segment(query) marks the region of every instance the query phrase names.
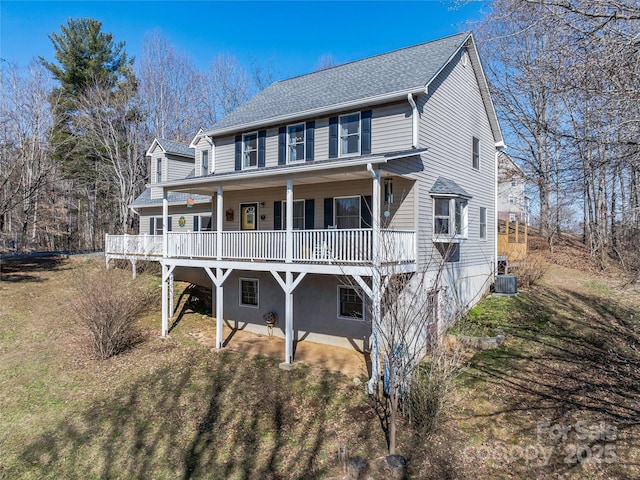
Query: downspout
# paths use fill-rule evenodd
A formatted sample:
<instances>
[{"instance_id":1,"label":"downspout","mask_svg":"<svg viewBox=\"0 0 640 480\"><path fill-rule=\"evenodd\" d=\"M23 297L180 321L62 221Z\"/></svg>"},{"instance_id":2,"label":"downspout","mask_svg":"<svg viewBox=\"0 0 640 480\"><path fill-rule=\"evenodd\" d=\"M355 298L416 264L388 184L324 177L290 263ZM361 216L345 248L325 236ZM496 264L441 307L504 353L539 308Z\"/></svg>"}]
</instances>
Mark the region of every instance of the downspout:
<instances>
[{"instance_id":1,"label":"downspout","mask_svg":"<svg viewBox=\"0 0 640 480\"><path fill-rule=\"evenodd\" d=\"M407 96L408 101L412 108L412 148L418 148L418 122L419 118L418 109L412 94L410 92Z\"/></svg>"},{"instance_id":2,"label":"downspout","mask_svg":"<svg viewBox=\"0 0 640 480\"><path fill-rule=\"evenodd\" d=\"M373 178L372 189L372 259L373 263L372 268L372 286L371 290L372 310L371 335L372 339L371 346L371 359L372 371L371 376L367 385L367 394L373 395L374 389L378 382L380 377L380 357L378 336L381 323L381 311L382 283L380 263L381 248L385 247L381 245L380 228L380 170L374 169L371 163L367 163L367 170Z\"/></svg>"}]
</instances>

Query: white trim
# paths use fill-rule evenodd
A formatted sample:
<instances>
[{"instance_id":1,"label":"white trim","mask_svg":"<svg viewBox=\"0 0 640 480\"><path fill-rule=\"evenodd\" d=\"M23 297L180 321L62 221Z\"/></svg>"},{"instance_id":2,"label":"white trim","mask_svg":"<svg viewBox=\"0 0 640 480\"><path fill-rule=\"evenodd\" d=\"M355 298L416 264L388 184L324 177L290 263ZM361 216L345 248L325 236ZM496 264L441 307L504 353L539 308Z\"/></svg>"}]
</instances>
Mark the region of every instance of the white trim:
<instances>
[{"instance_id":1,"label":"white trim","mask_svg":"<svg viewBox=\"0 0 640 480\"><path fill-rule=\"evenodd\" d=\"M341 115L338 116L338 157L342 158L346 158L361 155L362 125L362 120L361 111L357 111ZM343 118L353 116L358 115L358 122L357 120L358 128L357 136L358 138L358 147L357 152L344 153L342 150L343 139L342 132L342 122ZM351 134L346 137L355 136L355 134Z\"/></svg>"},{"instance_id":2,"label":"white trim","mask_svg":"<svg viewBox=\"0 0 640 480\"><path fill-rule=\"evenodd\" d=\"M450 195L434 195L432 197L432 238L433 242L442 243L459 243L463 240L468 239L468 218L469 200L463 197ZM435 223L436 219L436 211L435 204L438 199L448 201L448 233L436 233ZM455 232L456 218L456 201L464 202L461 218L461 233L451 234L452 228ZM438 215L437 218L445 218L441 215Z\"/></svg>"},{"instance_id":3,"label":"white trim","mask_svg":"<svg viewBox=\"0 0 640 480\"><path fill-rule=\"evenodd\" d=\"M346 285L337 285L337 309L336 314L337 318L343 320L347 320L361 322L365 322L365 303L361 295L358 294L357 288L352 286ZM352 316L342 316L340 311L341 309L341 295L340 293L341 289L349 289L354 291L362 304L362 317L360 318Z\"/></svg>"},{"instance_id":4,"label":"white trim","mask_svg":"<svg viewBox=\"0 0 640 480\"><path fill-rule=\"evenodd\" d=\"M488 233L487 208L483 206L479 207L479 240L485 242L487 242ZM484 225L485 229L484 234L484 238L482 235L482 212L484 209L484 214L485 218Z\"/></svg>"},{"instance_id":5,"label":"white trim","mask_svg":"<svg viewBox=\"0 0 640 480\"><path fill-rule=\"evenodd\" d=\"M255 131L242 134L242 140L241 163L241 171L253 170L258 169L259 159L259 133L257 130ZM256 149L255 147L256 157L256 166L246 166L245 161L246 147L245 149L246 142L245 137L255 135Z\"/></svg>"},{"instance_id":6,"label":"white trim","mask_svg":"<svg viewBox=\"0 0 640 480\"><path fill-rule=\"evenodd\" d=\"M336 209L336 199L347 199L356 198L358 202L358 213L359 225L356 227L349 227L352 228L361 228L362 220L362 213L361 209L362 203L362 195L350 195L348 196L341 196L333 197L333 214L332 225L335 225L337 228Z\"/></svg>"},{"instance_id":7,"label":"white trim","mask_svg":"<svg viewBox=\"0 0 640 480\"><path fill-rule=\"evenodd\" d=\"M240 277L239 280L239 306L244 307L258 309L259 307L259 278ZM242 282L244 281L251 282L255 282L255 291L256 303L255 305L251 304L246 304L242 302Z\"/></svg>"},{"instance_id":8,"label":"white trim","mask_svg":"<svg viewBox=\"0 0 640 480\"><path fill-rule=\"evenodd\" d=\"M286 126L285 137L286 159L286 164L295 164L306 161L307 156L306 147L306 122L298 122ZM290 128L299 126L302 125L303 138L302 143L303 148L304 152L303 157L300 159L291 160L290 155L290 138L291 138L289 130Z\"/></svg>"},{"instance_id":9,"label":"white trim","mask_svg":"<svg viewBox=\"0 0 640 480\"><path fill-rule=\"evenodd\" d=\"M259 231L259 210L260 202L256 201L247 201L245 202L239 202L239 222L238 226L240 231ZM255 219L256 227L254 230L242 230L242 205L256 205Z\"/></svg>"}]
</instances>

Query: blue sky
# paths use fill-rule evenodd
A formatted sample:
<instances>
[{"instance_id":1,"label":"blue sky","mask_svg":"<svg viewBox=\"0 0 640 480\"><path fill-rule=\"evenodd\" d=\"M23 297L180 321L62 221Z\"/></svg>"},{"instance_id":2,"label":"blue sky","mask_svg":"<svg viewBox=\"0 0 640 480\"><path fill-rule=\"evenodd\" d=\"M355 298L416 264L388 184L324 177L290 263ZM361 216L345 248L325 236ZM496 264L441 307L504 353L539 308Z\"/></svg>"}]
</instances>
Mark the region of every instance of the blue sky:
<instances>
[{"instance_id":1,"label":"blue sky","mask_svg":"<svg viewBox=\"0 0 640 480\"><path fill-rule=\"evenodd\" d=\"M354 2L334 1L316 2L294 1L289 2L249 1L228 2L202 1L24 1L0 0L0 58L23 65L39 55L53 61L53 48L47 35L54 32L70 18L91 17L103 22L103 31L113 33L116 41L125 41L127 54L136 56L146 32L159 30L181 51L189 55L203 68L218 54L226 52L236 56L245 67L253 61L260 63L272 62L280 79L313 71L322 55L331 55L338 64L471 29L487 7L487 1L467 2L456 8L454 1L368 2L360 1Z\"/></svg>"}]
</instances>

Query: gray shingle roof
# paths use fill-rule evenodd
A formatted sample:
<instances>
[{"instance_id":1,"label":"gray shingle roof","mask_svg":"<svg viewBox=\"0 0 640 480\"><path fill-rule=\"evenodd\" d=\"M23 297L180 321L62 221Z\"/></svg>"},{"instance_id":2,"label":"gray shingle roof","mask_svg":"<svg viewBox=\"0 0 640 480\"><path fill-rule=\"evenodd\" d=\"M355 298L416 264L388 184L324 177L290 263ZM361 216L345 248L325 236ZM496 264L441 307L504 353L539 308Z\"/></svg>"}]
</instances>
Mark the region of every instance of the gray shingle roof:
<instances>
[{"instance_id":1,"label":"gray shingle roof","mask_svg":"<svg viewBox=\"0 0 640 480\"><path fill-rule=\"evenodd\" d=\"M195 158L195 149L191 148L186 144L169 140L157 138L156 140L161 147L166 153L184 156L192 158Z\"/></svg>"},{"instance_id":2,"label":"gray shingle roof","mask_svg":"<svg viewBox=\"0 0 640 480\"><path fill-rule=\"evenodd\" d=\"M443 177L439 177L434 183L429 193L435 196L439 195L456 196L468 199L473 197L468 193L454 181Z\"/></svg>"},{"instance_id":3,"label":"gray shingle roof","mask_svg":"<svg viewBox=\"0 0 640 480\"><path fill-rule=\"evenodd\" d=\"M305 112L405 91L419 89L425 86L446 64L454 53L464 44L470 33L461 33L456 35L401 49L285 80L276 82L239 107L214 125L206 133L214 134L218 131L227 130L249 123L254 123L274 118L291 116Z\"/></svg>"},{"instance_id":4,"label":"gray shingle roof","mask_svg":"<svg viewBox=\"0 0 640 480\"><path fill-rule=\"evenodd\" d=\"M167 192L167 198L170 204L182 203L186 204L188 198L192 198L196 202L211 202L211 197L209 196L176 192ZM147 188L128 206L135 208L162 205L162 198L151 199L151 189Z\"/></svg>"}]
</instances>

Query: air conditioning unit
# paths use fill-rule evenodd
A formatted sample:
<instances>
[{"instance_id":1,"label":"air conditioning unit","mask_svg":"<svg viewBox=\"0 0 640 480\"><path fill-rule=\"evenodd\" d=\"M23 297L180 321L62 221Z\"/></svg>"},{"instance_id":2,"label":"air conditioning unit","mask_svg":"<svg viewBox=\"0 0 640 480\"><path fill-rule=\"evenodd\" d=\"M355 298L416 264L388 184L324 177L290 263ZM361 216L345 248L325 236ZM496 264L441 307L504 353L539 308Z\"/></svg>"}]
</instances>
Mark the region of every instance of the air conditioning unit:
<instances>
[{"instance_id":1,"label":"air conditioning unit","mask_svg":"<svg viewBox=\"0 0 640 480\"><path fill-rule=\"evenodd\" d=\"M513 296L517 295L517 280L516 275L497 275L496 280L494 286L494 294L500 295L504 295Z\"/></svg>"}]
</instances>

